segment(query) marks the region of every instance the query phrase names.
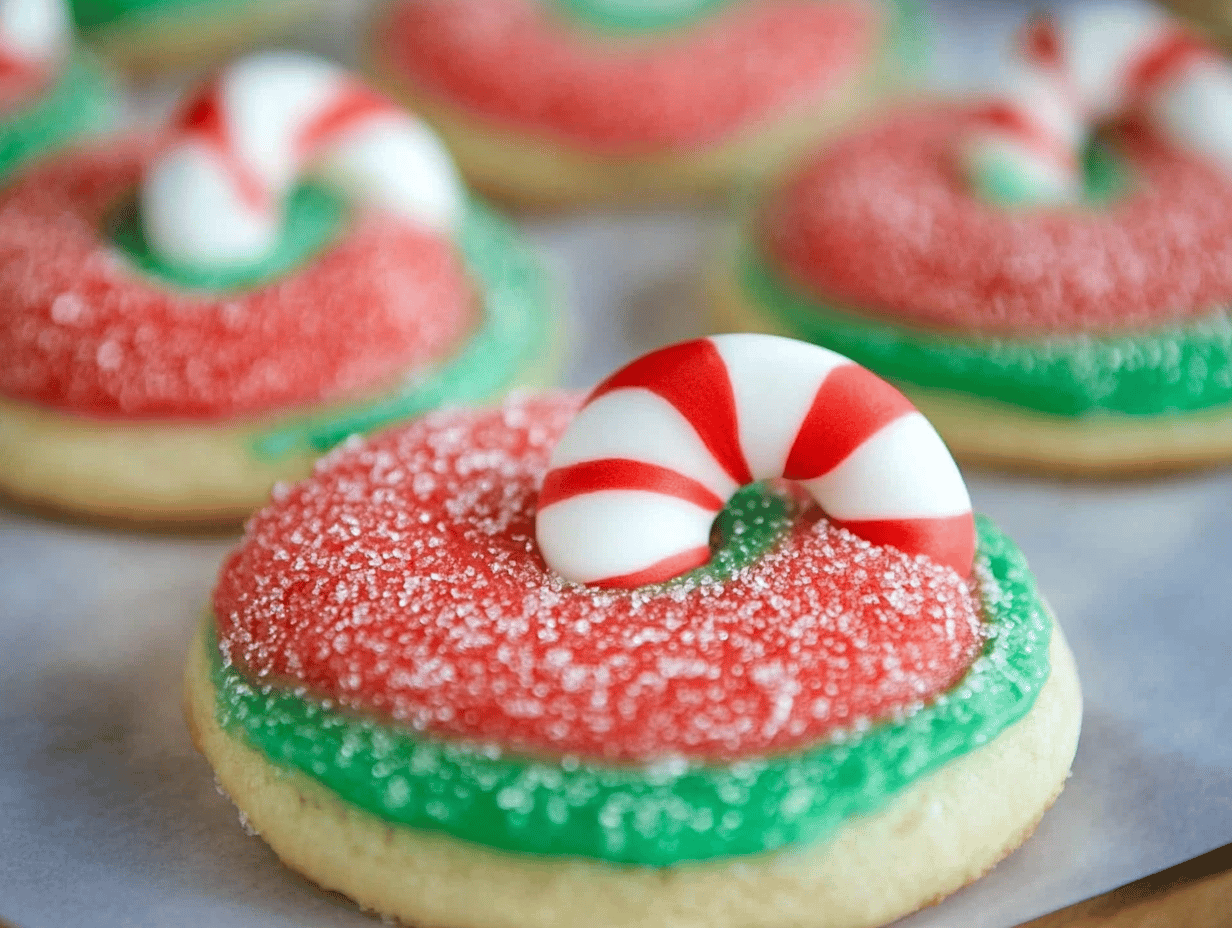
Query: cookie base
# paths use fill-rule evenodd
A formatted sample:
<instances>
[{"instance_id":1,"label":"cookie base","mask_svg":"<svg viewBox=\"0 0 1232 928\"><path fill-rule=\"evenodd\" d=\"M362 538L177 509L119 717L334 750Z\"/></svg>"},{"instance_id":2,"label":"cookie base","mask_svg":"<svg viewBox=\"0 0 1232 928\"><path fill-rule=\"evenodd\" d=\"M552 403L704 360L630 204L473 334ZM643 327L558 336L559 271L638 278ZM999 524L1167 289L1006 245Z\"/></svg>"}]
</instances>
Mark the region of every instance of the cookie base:
<instances>
[{"instance_id":1,"label":"cookie base","mask_svg":"<svg viewBox=\"0 0 1232 928\"><path fill-rule=\"evenodd\" d=\"M894 381L896 385L936 427L953 455L963 463L1014 471L1078 477L1128 477L1180 471L1232 463L1232 408L1222 407L1208 411L1149 417L1106 412L1075 418L1047 414L980 397ZM727 249L719 267L711 274L706 288L713 330L717 332L764 332L800 337L763 310L743 288L732 270L731 249Z\"/></svg>"},{"instance_id":2,"label":"cookie base","mask_svg":"<svg viewBox=\"0 0 1232 928\"><path fill-rule=\"evenodd\" d=\"M895 86L886 61L872 62L864 74L848 79L839 89L827 91L823 99L793 109L732 138L705 147L640 154L602 153L540 134L529 133L466 110L412 84L380 50L380 41L369 41L367 73L383 91L429 123L443 139L469 184L492 198L512 206L533 209L622 204L631 206L662 202L685 202L710 198L728 190L764 186L787 165L882 100ZM376 18L371 33L375 36L382 34L383 17Z\"/></svg>"},{"instance_id":3,"label":"cookie base","mask_svg":"<svg viewBox=\"0 0 1232 928\"><path fill-rule=\"evenodd\" d=\"M309 408L266 417L212 423L110 420L90 418L0 397L0 497L36 513L83 518L92 523L158 529L209 530L234 529L266 502L275 483L306 478L322 452L300 447L276 458L261 458L252 451L258 436L279 430L299 418L325 415L328 407ZM539 359L519 373L515 381L519 387L545 387L554 380L560 355L560 331L554 326L552 341Z\"/></svg>"},{"instance_id":4,"label":"cookie base","mask_svg":"<svg viewBox=\"0 0 1232 928\"><path fill-rule=\"evenodd\" d=\"M1063 788L1078 741L1082 702L1075 664L1058 625L1051 643L1052 673L1029 713L996 739L913 785L877 814L850 821L825 845L660 870L572 858L542 858L499 851L442 835L393 826L348 804L304 775L279 768L219 727L203 630L192 645L185 676L185 715L195 743L213 766L219 782L284 863L325 888L344 892L366 909L413 924L446 928L574 928L581 923L609 928L786 928L872 928L935 902L984 874L1025 840Z\"/></svg>"},{"instance_id":5,"label":"cookie base","mask_svg":"<svg viewBox=\"0 0 1232 928\"><path fill-rule=\"evenodd\" d=\"M90 29L85 34L87 42L115 68L139 75L149 75L217 64L238 53L289 32L293 27L319 14L320 0L260 0L246 5L206 6L200 9L179 7L169 12L152 11L133 15L124 20Z\"/></svg>"}]
</instances>

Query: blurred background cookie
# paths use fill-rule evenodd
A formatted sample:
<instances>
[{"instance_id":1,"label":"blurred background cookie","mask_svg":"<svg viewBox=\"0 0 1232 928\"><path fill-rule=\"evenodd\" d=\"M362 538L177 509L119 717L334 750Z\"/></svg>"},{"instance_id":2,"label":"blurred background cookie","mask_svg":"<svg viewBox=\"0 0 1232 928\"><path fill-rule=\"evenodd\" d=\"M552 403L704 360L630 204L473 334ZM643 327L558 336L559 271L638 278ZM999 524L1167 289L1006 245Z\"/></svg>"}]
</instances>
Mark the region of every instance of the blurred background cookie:
<instances>
[{"instance_id":1,"label":"blurred background cookie","mask_svg":"<svg viewBox=\"0 0 1232 928\"><path fill-rule=\"evenodd\" d=\"M274 481L306 475L314 458L348 436L416 415L443 402L479 401L500 395L517 383L547 379L554 364L551 288L534 254L500 218L465 193L444 150L428 129L330 64L300 55L272 53L240 61L185 104L164 144L142 136L112 139L51 158L24 172L0 199L0 351L8 360L0 375L0 489L20 500L93 516L183 524L236 522L264 501Z\"/></svg>"},{"instance_id":2,"label":"blurred background cookie","mask_svg":"<svg viewBox=\"0 0 1232 928\"><path fill-rule=\"evenodd\" d=\"M1076 7L1057 26L1039 19L1023 33L1018 67L1006 94L981 105L941 104L890 113L811 158L749 218L738 243L715 276L715 304L723 327L758 327L805 337L845 353L898 383L924 409L959 456L1005 465L1094 473L1176 468L1232 460L1232 319L1232 73L1226 61L1176 24L1141 4L1101 4Z\"/></svg>"},{"instance_id":3,"label":"blurred background cookie","mask_svg":"<svg viewBox=\"0 0 1232 928\"><path fill-rule=\"evenodd\" d=\"M369 59L382 85L435 125L473 185L534 206L681 197L712 192L760 178L893 91L904 67L918 67L923 41L917 8L907 0L779 0L717 3L688 0L649 4L601 0L396 0L384 6L370 33Z\"/></svg>"}]
</instances>

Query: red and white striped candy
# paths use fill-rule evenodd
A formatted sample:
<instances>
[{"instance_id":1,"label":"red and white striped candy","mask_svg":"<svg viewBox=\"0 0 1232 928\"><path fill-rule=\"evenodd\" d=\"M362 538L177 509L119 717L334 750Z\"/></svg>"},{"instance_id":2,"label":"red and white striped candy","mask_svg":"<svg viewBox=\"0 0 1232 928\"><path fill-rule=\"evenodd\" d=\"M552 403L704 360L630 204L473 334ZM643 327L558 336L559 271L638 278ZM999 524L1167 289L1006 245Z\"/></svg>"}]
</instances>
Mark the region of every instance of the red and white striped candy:
<instances>
[{"instance_id":1,"label":"red and white striped candy","mask_svg":"<svg viewBox=\"0 0 1232 928\"><path fill-rule=\"evenodd\" d=\"M769 335L734 334L688 342L656 351L618 371L595 389L554 450L539 502L535 531L545 564L569 581L608 587L632 587L664 581L708 562L712 521L737 489L754 481L778 477L801 481L832 520L871 542L929 557L966 575L971 571L976 539L970 500L957 466L931 424L894 387L839 354L807 343Z\"/></svg>"},{"instance_id":2,"label":"red and white striped candy","mask_svg":"<svg viewBox=\"0 0 1232 928\"><path fill-rule=\"evenodd\" d=\"M1102 121L1137 114L1167 139L1205 156L1232 172L1232 67L1219 55L1153 7L1131 2L1081 4L1063 16L1059 25L1039 17L1026 30L1017 55L1009 88L1000 99L980 112L961 150L966 169L980 187L997 175L1012 177L1022 200L1043 203L1080 201L1083 187L1079 155L1092 130Z\"/></svg>"},{"instance_id":3,"label":"red and white striped candy","mask_svg":"<svg viewBox=\"0 0 1232 928\"><path fill-rule=\"evenodd\" d=\"M71 27L65 0L0 0L0 75L36 75L54 70L69 49L71 42Z\"/></svg>"},{"instance_id":4,"label":"red and white striped candy","mask_svg":"<svg viewBox=\"0 0 1232 928\"><path fill-rule=\"evenodd\" d=\"M226 267L258 260L273 246L282 225L284 199L301 174L309 172L357 202L372 205L436 229L452 231L460 215L465 195L450 157L431 130L330 63L294 53L266 53L243 59L228 68L185 108L165 150L146 173L141 190L142 219L148 241L164 258L197 267Z\"/></svg>"}]
</instances>

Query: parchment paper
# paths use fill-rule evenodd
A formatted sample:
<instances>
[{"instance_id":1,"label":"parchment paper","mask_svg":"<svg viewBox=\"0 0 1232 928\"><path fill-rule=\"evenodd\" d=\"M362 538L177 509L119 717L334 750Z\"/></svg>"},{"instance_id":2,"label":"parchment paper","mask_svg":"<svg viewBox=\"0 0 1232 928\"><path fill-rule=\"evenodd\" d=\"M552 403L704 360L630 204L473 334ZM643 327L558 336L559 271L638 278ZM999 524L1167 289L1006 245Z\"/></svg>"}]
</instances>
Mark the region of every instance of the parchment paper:
<instances>
[{"instance_id":1,"label":"parchment paper","mask_svg":"<svg viewBox=\"0 0 1232 928\"><path fill-rule=\"evenodd\" d=\"M241 830L234 807L215 791L211 770L192 750L179 713L179 674L191 630L206 602L218 563L234 538L142 537L0 513L0 917L22 928L138 926L361 926L374 924L343 898L322 892L283 868L264 844ZM986 878L940 906L902 922L904 928L1006 928L1232 841L1232 608L1227 587L1232 553L1232 471L1105 486L969 474L976 507L992 515L1026 551L1076 653L1086 696L1084 731L1069 786L1029 843ZM584 387L636 352L702 330L694 287L717 217L667 212L614 218L597 216L527 222L525 227L545 246L572 298L567 384ZM943 34L996 36L1007 27L1006 7L982 2L943 7ZM960 15L974 6L980 21L964 23ZM950 61L950 79L964 70Z\"/></svg>"}]
</instances>

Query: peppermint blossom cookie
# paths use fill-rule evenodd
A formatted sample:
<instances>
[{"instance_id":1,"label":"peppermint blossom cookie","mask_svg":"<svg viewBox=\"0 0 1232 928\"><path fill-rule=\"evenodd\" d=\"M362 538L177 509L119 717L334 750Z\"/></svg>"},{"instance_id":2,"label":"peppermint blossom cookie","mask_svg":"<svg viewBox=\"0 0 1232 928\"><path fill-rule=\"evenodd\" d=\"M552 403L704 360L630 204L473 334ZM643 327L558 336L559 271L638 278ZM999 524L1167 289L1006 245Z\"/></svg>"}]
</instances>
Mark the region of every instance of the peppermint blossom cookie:
<instances>
[{"instance_id":1,"label":"peppermint blossom cookie","mask_svg":"<svg viewBox=\"0 0 1232 928\"><path fill-rule=\"evenodd\" d=\"M1139 7L1081 6L1058 27L1040 19L1027 30L1017 80L1005 97L980 107L937 106L892 114L813 158L760 207L716 276L715 301L723 327L754 328L795 335L841 351L897 383L924 410L959 457L1012 466L1096 474L1183 467L1232 460L1232 99L1232 72L1226 62L1167 20Z\"/></svg>"},{"instance_id":2,"label":"peppermint blossom cookie","mask_svg":"<svg viewBox=\"0 0 1232 928\"><path fill-rule=\"evenodd\" d=\"M1082 703L1072 657L1018 549L988 520L974 517L963 481L936 433L894 388L843 358L816 346L760 334L688 342L647 355L602 383L584 404L561 394L519 396L490 411L443 412L330 455L310 480L285 490L250 522L245 539L223 566L208 619L187 660L184 707L195 740L247 820L287 864L375 912L413 924L477 928L770 928L799 925L838 928L879 925L934 901L984 873L1028 836L1064 784L1076 748Z\"/></svg>"},{"instance_id":3,"label":"peppermint blossom cookie","mask_svg":"<svg viewBox=\"0 0 1232 928\"><path fill-rule=\"evenodd\" d=\"M666 0L397 0L388 4L372 30L371 63L383 86L435 125L471 182L504 197L539 206L686 196L707 193L762 177L885 95L899 81L904 64L917 65L922 42L919 16L912 0Z\"/></svg>"},{"instance_id":4,"label":"peppermint blossom cookie","mask_svg":"<svg viewBox=\"0 0 1232 928\"><path fill-rule=\"evenodd\" d=\"M67 10L61 0L3 0L0 4L0 179L7 178L19 167L34 158L111 127L120 109L118 90L110 77L89 55L73 48L73 38Z\"/></svg>"},{"instance_id":5,"label":"peppermint blossom cookie","mask_svg":"<svg viewBox=\"0 0 1232 928\"><path fill-rule=\"evenodd\" d=\"M521 383L540 383L552 368L551 286L535 256L504 221L465 194L443 149L424 126L329 64L298 55L268 54L236 63L186 105L165 143L122 138L52 158L27 171L0 197L0 356L0 491L21 501L99 517L142 521L235 522L263 503L274 481L305 476L314 458L352 433L369 431L448 403L484 402Z\"/></svg>"},{"instance_id":6,"label":"peppermint blossom cookie","mask_svg":"<svg viewBox=\"0 0 1232 928\"><path fill-rule=\"evenodd\" d=\"M282 35L321 10L320 0L70 0L76 26L86 40L108 60L127 70L143 73L184 69L218 61L261 42Z\"/></svg>"}]
</instances>

